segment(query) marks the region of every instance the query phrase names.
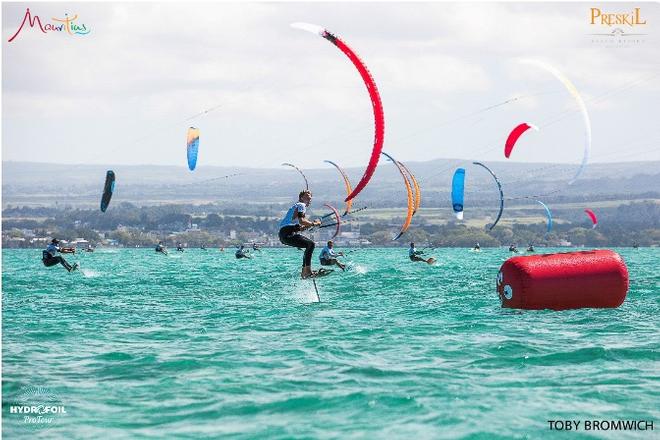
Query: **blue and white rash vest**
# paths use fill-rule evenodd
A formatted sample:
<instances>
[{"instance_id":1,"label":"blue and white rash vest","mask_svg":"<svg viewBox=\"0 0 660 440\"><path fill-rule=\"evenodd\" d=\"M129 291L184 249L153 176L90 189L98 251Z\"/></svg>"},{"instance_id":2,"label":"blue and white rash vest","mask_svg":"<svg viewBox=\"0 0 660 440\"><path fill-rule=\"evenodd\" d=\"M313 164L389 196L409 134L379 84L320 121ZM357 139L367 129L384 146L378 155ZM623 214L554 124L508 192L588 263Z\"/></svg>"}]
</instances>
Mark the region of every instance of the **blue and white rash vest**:
<instances>
[{"instance_id":1,"label":"blue and white rash vest","mask_svg":"<svg viewBox=\"0 0 660 440\"><path fill-rule=\"evenodd\" d=\"M321 260L327 260L336 258L338 256L337 255L332 248L331 250L328 246L325 246L322 250L319 256L320 261Z\"/></svg>"},{"instance_id":2,"label":"blue and white rash vest","mask_svg":"<svg viewBox=\"0 0 660 440\"><path fill-rule=\"evenodd\" d=\"M280 223L279 227L281 229L286 226L294 226L299 225L298 218L304 216L306 209L306 205L301 202L297 202L288 210L285 216ZM298 212L298 217L295 219L293 218L294 212Z\"/></svg>"},{"instance_id":3,"label":"blue and white rash vest","mask_svg":"<svg viewBox=\"0 0 660 440\"><path fill-rule=\"evenodd\" d=\"M47 245L46 251L52 256L50 257L55 257L60 250L60 248L56 245L52 243L51 243Z\"/></svg>"}]
</instances>

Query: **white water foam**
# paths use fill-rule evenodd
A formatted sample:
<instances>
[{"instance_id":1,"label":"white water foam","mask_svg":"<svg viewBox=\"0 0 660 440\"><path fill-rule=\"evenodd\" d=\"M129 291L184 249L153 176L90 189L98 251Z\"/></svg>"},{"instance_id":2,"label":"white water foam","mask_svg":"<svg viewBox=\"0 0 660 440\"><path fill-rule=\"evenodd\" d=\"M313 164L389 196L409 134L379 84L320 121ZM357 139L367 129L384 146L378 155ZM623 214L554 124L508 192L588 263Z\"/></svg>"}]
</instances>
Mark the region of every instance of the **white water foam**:
<instances>
[{"instance_id":1,"label":"white water foam","mask_svg":"<svg viewBox=\"0 0 660 440\"><path fill-rule=\"evenodd\" d=\"M79 269L83 276L87 278L93 278L98 277L102 274L98 272L90 269Z\"/></svg>"},{"instance_id":2,"label":"white water foam","mask_svg":"<svg viewBox=\"0 0 660 440\"><path fill-rule=\"evenodd\" d=\"M312 280L297 280L293 285L295 293L293 294L295 299L299 302L304 304L319 303L319 297L317 294Z\"/></svg>"}]
</instances>

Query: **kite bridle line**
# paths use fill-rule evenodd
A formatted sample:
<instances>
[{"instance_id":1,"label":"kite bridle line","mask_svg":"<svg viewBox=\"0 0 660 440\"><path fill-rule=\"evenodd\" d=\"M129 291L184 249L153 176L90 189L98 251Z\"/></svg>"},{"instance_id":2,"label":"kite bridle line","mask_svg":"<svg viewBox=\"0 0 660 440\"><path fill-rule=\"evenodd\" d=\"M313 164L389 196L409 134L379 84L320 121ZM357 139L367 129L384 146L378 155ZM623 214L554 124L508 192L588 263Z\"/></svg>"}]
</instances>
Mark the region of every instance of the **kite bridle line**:
<instances>
[{"instance_id":1,"label":"kite bridle line","mask_svg":"<svg viewBox=\"0 0 660 440\"><path fill-rule=\"evenodd\" d=\"M654 74L647 78L639 78L628 84L595 97L587 100L589 103L595 103L604 98L615 94L635 86L638 83L648 81L659 74ZM563 111L549 117L541 126L546 127L555 123L580 109L573 105L570 110ZM514 97L496 105L490 106L468 115L466 117L471 116L480 112L489 110L518 100L523 97ZM539 194L530 196L511 198L512 197L505 198L505 200L528 199L541 197L545 195L556 193L561 191L561 189L544 194ZM424 179L426 181L434 177L455 166L453 163L452 165L433 175ZM476 153L489 152L500 147L499 142L498 145L492 148L489 146ZM548 166L549 167L557 166L553 164ZM328 217L333 214L329 214L323 218ZM456 161L457 164L463 161Z\"/></svg>"},{"instance_id":2,"label":"kite bridle line","mask_svg":"<svg viewBox=\"0 0 660 440\"><path fill-rule=\"evenodd\" d=\"M338 225L339 224L343 224L351 221L350 219L346 222L337 221L333 221L330 223L323 223L323 220L336 214L333 212L321 216L320 218L322 221L321 225L309 227L306 231L312 231L316 229L319 229ZM339 217L341 219L352 215L369 208L365 206L358 209L350 212L350 213L343 215Z\"/></svg>"},{"instance_id":3,"label":"kite bridle line","mask_svg":"<svg viewBox=\"0 0 660 440\"><path fill-rule=\"evenodd\" d=\"M352 215L358 212L368 209L368 206L364 206L364 207L354 210L350 211L352 212L346 213L341 215L341 218ZM322 220L331 216L335 213L331 212L320 217L321 221Z\"/></svg>"},{"instance_id":4,"label":"kite bridle line","mask_svg":"<svg viewBox=\"0 0 660 440\"><path fill-rule=\"evenodd\" d=\"M549 92L543 92L532 94L513 97L501 102L449 120L441 123L438 125L446 125L499 107L508 104L524 99ZM660 74L656 73L646 77L638 78L622 86L586 100L585 101L591 104L600 102L603 99L634 87L638 84L651 80ZM540 126L544 128L558 122L569 115L580 110L573 104L570 109L558 113L550 117L543 123ZM188 122L200 116L205 115L231 102L224 101L224 102L186 118L176 123L179 124ZM234 173L227 175L195 182L192 182L188 185L200 184L242 175L247 173ZM449 166L430 176L418 179L425 182L436 177L444 172L453 168L457 164L463 160L455 161ZM491 148L490 144L483 149L476 151L476 155L490 152L500 147L499 143L495 146ZM312 145L318 145L329 141L338 136L333 135ZM405 142L409 138L413 137L420 131L416 131L414 134L400 139ZM351 130L351 132L363 131L364 127L357 127ZM555 164L540 168L542 170L554 167L560 165ZM528 196L529 198L541 196L544 194ZM149 136L144 136L136 141L137 142ZM243 90L250 89L247 85ZM554 192L545 194L553 194Z\"/></svg>"},{"instance_id":5,"label":"kite bridle line","mask_svg":"<svg viewBox=\"0 0 660 440\"><path fill-rule=\"evenodd\" d=\"M554 90L537 92L525 95L518 95L495 104L480 109L458 117L434 124L429 130L439 126L447 125L472 116L509 104L540 95L560 93L565 93L565 89L561 88ZM584 99L587 104L595 104L608 97L620 93L639 84L648 81L659 75L658 73L647 76L637 78L622 86L603 93L600 95ZM349 130L333 130L331 135L319 141L308 144L300 150L305 150L328 142L332 140L344 138L348 135L352 135L367 130L362 123L353 127ZM575 104L571 104L569 109L554 114L548 117L540 126L544 128L557 122L573 113L579 111ZM499 136L498 139L487 143L484 149L475 151L473 157L477 157L481 154L493 151L501 147ZM425 182L436 177L453 168L464 160L454 160L446 169L441 169L440 171L429 176L419 178L420 182ZM420 130L417 130L410 135L399 138L400 141L405 142L410 138L414 137ZM465 159L464 162L470 162L475 159ZM347 158L347 155L340 155L339 158ZM273 161L269 160L263 162L264 165ZM280 160L286 159L284 156Z\"/></svg>"},{"instance_id":6,"label":"kite bridle line","mask_svg":"<svg viewBox=\"0 0 660 440\"><path fill-rule=\"evenodd\" d=\"M620 151L603 155L597 155L592 158L596 159L600 159L605 157L620 156L619 159L648 153L660 151L659 147L649 150L629 152L631 151L620 152ZM566 164L561 164L555 163L525 171L528 174L532 174L549 170L559 167L566 166ZM515 183L522 182L530 179L530 177L521 178L501 181L503 185L509 185ZM618 146L619 149L638 143L638 142L629 143ZM649 140L645 139L642 141L647 142L656 143L660 141L660 139L654 140ZM569 171L563 171L563 175Z\"/></svg>"},{"instance_id":7,"label":"kite bridle line","mask_svg":"<svg viewBox=\"0 0 660 440\"><path fill-rule=\"evenodd\" d=\"M583 100L590 104L597 104L603 99L622 92L637 85L650 80L660 75L660 73L656 73L649 76L636 79L624 85L603 93L603 94ZM568 110L564 110L548 117L544 122L538 124L539 128L544 128L551 125L580 110L576 104L572 104ZM475 160L461 159L454 161L439 171L427 177L421 178L418 180L425 182L443 174L447 171L453 169L460 163ZM498 140L494 139L486 143L487 145L483 149L475 151L474 156L479 156L479 155L491 152L501 147L501 140L498 136ZM490 146L497 143L495 146Z\"/></svg>"}]
</instances>

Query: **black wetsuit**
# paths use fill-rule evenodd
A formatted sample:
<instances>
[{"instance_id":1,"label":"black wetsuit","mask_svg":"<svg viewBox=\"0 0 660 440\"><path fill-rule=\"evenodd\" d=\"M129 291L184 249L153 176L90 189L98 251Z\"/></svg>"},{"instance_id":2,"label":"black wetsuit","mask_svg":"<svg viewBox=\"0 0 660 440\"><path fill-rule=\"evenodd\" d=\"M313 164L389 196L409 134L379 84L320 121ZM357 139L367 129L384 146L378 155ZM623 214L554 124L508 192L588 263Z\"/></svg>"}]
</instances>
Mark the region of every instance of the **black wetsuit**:
<instances>
[{"instance_id":1,"label":"black wetsuit","mask_svg":"<svg viewBox=\"0 0 660 440\"><path fill-rule=\"evenodd\" d=\"M419 256L424 252L422 251L418 251L414 248L410 248L409 251L409 259L414 262L418 262L421 261L425 262L428 261Z\"/></svg>"},{"instance_id":2,"label":"black wetsuit","mask_svg":"<svg viewBox=\"0 0 660 440\"><path fill-rule=\"evenodd\" d=\"M303 266L311 266L311 262L315 246L314 241L298 233L301 229L300 225L288 225L281 228L279 232L279 238L282 243L289 246L305 249L303 259Z\"/></svg>"},{"instance_id":3,"label":"black wetsuit","mask_svg":"<svg viewBox=\"0 0 660 440\"><path fill-rule=\"evenodd\" d=\"M235 257L238 259L249 258L247 259L251 258L251 257L247 251L240 250L235 253Z\"/></svg>"},{"instance_id":4,"label":"black wetsuit","mask_svg":"<svg viewBox=\"0 0 660 440\"><path fill-rule=\"evenodd\" d=\"M55 256L51 255L48 251L44 250L42 253L42 260L43 264L47 267L51 267L55 265L60 264L68 270L66 271L71 271L72 267L63 257L59 256Z\"/></svg>"}]
</instances>

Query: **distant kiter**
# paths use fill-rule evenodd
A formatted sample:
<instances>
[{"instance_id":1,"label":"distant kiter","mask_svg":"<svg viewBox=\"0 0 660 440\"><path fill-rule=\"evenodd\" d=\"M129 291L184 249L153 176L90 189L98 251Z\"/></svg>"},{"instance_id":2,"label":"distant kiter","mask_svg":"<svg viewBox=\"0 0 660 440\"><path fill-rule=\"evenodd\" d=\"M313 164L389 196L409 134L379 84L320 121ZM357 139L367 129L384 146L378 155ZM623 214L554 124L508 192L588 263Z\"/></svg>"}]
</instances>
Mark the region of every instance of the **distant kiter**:
<instances>
[{"instance_id":1,"label":"distant kiter","mask_svg":"<svg viewBox=\"0 0 660 440\"><path fill-rule=\"evenodd\" d=\"M235 257L238 259L242 259L246 258L249 259L253 257L249 254L249 250L245 249L245 245L240 245L240 246L235 253Z\"/></svg>"},{"instance_id":2,"label":"distant kiter","mask_svg":"<svg viewBox=\"0 0 660 440\"><path fill-rule=\"evenodd\" d=\"M335 265L339 267L343 271L345 271L345 265L338 261L338 256L344 256L343 252L336 253L334 250L334 244L331 239L327 244L322 250L319 256L320 264L323 266L331 266Z\"/></svg>"},{"instance_id":3,"label":"distant kiter","mask_svg":"<svg viewBox=\"0 0 660 440\"><path fill-rule=\"evenodd\" d=\"M155 252L162 253L166 255L168 254L166 247L165 247L161 241L159 241L155 249Z\"/></svg>"},{"instance_id":4,"label":"distant kiter","mask_svg":"<svg viewBox=\"0 0 660 440\"><path fill-rule=\"evenodd\" d=\"M74 254L76 249L70 248L63 248L59 246L60 241L56 238L53 238L51 242L46 249L42 251L42 261L45 267L49 267L60 264L66 268L68 272L75 271L78 267L78 263L74 263L74 266L70 265L63 257L56 254L61 253L69 253Z\"/></svg>"},{"instance_id":5,"label":"distant kiter","mask_svg":"<svg viewBox=\"0 0 660 440\"><path fill-rule=\"evenodd\" d=\"M410 244L409 253L409 259L414 262L425 262L428 264L434 264L436 260L432 257L425 259L419 256L423 254L424 252L420 250L420 251L416 250L415 245L412 241Z\"/></svg>"}]
</instances>

